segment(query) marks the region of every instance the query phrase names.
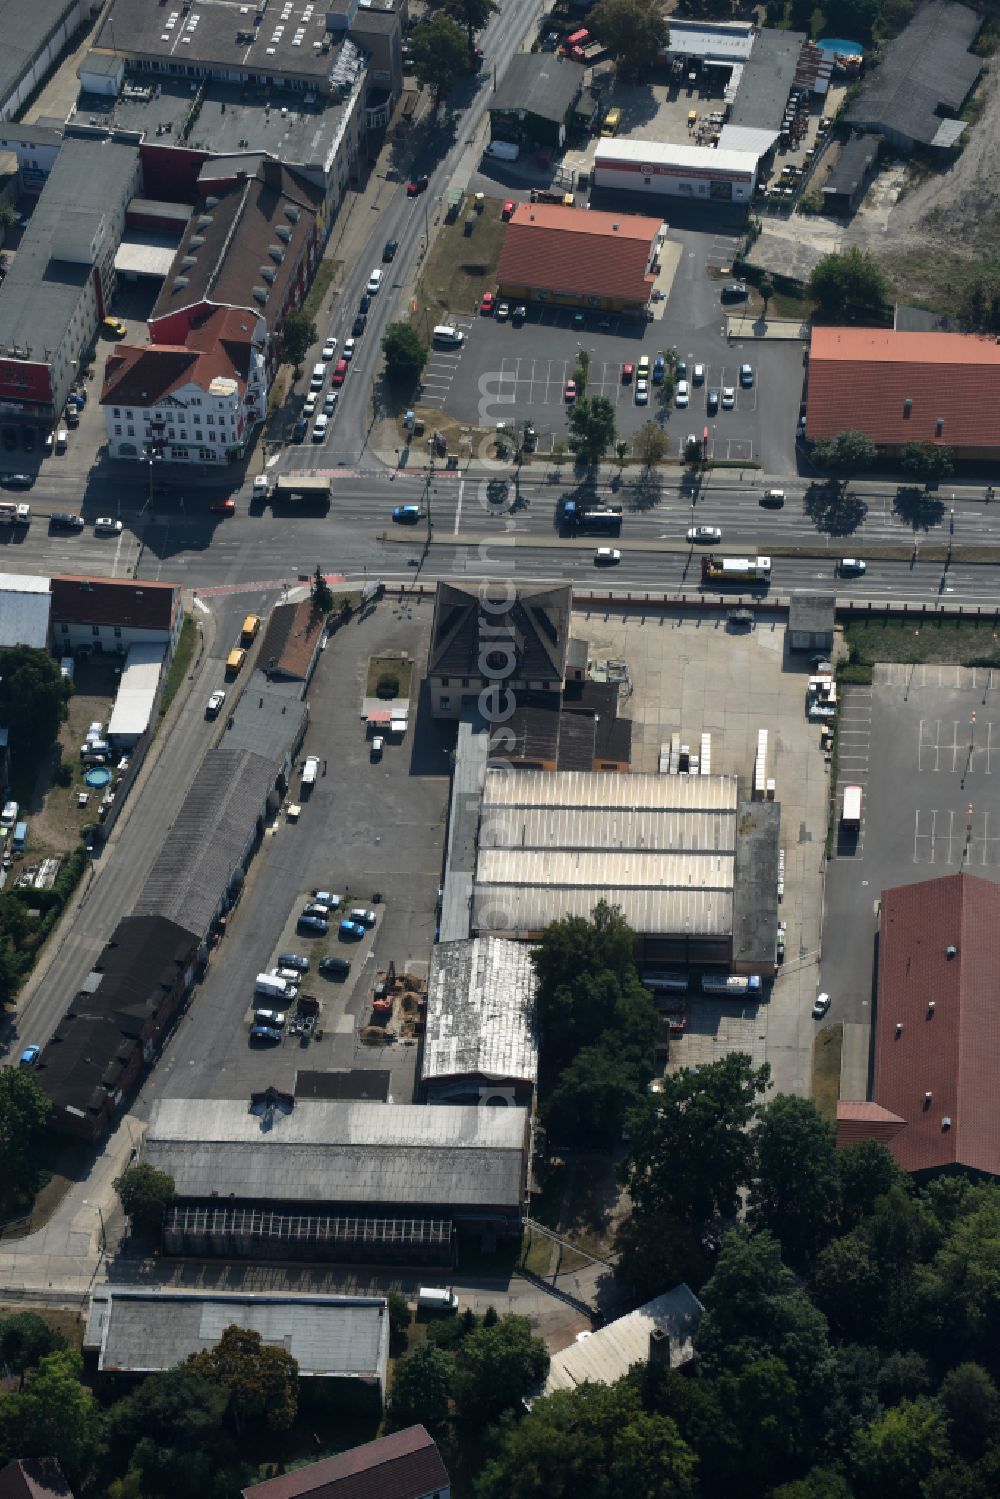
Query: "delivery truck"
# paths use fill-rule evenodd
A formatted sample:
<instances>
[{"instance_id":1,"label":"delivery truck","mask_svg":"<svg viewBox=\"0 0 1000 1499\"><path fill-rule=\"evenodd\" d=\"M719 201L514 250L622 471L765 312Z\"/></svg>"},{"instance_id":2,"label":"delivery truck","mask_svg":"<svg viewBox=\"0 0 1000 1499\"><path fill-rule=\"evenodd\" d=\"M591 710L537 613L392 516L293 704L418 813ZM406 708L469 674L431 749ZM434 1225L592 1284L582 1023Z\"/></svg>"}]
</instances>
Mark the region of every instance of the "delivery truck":
<instances>
[{"instance_id":1,"label":"delivery truck","mask_svg":"<svg viewBox=\"0 0 1000 1499\"><path fill-rule=\"evenodd\" d=\"M702 992L707 995L740 997L746 995L758 995L761 991L761 979L759 975L710 974L702 976L701 985Z\"/></svg>"},{"instance_id":2,"label":"delivery truck","mask_svg":"<svg viewBox=\"0 0 1000 1499\"><path fill-rule=\"evenodd\" d=\"M842 823L845 829L859 829L862 817L862 787L858 785L848 785L844 787L842 814Z\"/></svg>"}]
</instances>

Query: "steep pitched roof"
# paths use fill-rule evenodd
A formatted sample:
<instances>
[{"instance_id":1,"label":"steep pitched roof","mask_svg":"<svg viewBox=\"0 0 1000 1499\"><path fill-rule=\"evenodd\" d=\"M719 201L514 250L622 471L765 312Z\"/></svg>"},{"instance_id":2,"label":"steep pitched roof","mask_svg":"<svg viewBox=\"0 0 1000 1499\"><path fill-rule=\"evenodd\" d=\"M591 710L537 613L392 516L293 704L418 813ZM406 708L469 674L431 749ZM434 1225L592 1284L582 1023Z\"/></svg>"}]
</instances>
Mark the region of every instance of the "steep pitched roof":
<instances>
[{"instance_id":1,"label":"steep pitched roof","mask_svg":"<svg viewBox=\"0 0 1000 1499\"><path fill-rule=\"evenodd\" d=\"M506 231L496 274L498 285L525 286L555 294L599 297L645 304L648 300L655 280L649 270L654 240L662 225L659 219L540 204L518 203Z\"/></svg>"},{"instance_id":2,"label":"steep pitched roof","mask_svg":"<svg viewBox=\"0 0 1000 1499\"><path fill-rule=\"evenodd\" d=\"M983 62L968 51L980 27L981 18L968 6L935 0L921 6L900 35L887 44L882 62L865 76L857 96L845 114L846 121L880 128L926 144L934 143L943 123L943 108L957 112L982 70Z\"/></svg>"},{"instance_id":3,"label":"steep pitched roof","mask_svg":"<svg viewBox=\"0 0 1000 1499\"><path fill-rule=\"evenodd\" d=\"M73 1499L73 1495L56 1458L47 1457L17 1460L12 1461L0 1471L0 1499Z\"/></svg>"},{"instance_id":4,"label":"steep pitched roof","mask_svg":"<svg viewBox=\"0 0 1000 1499\"><path fill-rule=\"evenodd\" d=\"M193 326L183 344L118 345L106 360L104 384L100 399L102 405L153 406L190 382L206 390L215 378L234 378L244 391L249 371L254 318L245 308L217 307L212 309Z\"/></svg>"},{"instance_id":5,"label":"steep pitched roof","mask_svg":"<svg viewBox=\"0 0 1000 1499\"><path fill-rule=\"evenodd\" d=\"M311 599L306 599L296 604L277 605L272 611L258 657L260 667L269 675L304 680L308 675L325 623L323 613L315 608Z\"/></svg>"},{"instance_id":6,"label":"steep pitched roof","mask_svg":"<svg viewBox=\"0 0 1000 1499\"><path fill-rule=\"evenodd\" d=\"M1000 445L1000 344L994 339L959 333L909 332L870 328L815 327L811 336L806 436L811 440L829 437L844 429L860 429L880 445L899 446L909 442L937 442L958 448Z\"/></svg>"},{"instance_id":7,"label":"steep pitched roof","mask_svg":"<svg viewBox=\"0 0 1000 1499\"><path fill-rule=\"evenodd\" d=\"M419 1499L450 1487L450 1479L436 1445L423 1426L417 1425L242 1490L244 1499Z\"/></svg>"},{"instance_id":8,"label":"steep pitched roof","mask_svg":"<svg viewBox=\"0 0 1000 1499\"><path fill-rule=\"evenodd\" d=\"M179 590L176 584L73 576L62 576L51 579L51 617L53 623L93 624L168 631L179 606Z\"/></svg>"},{"instance_id":9,"label":"steep pitched roof","mask_svg":"<svg viewBox=\"0 0 1000 1499\"><path fill-rule=\"evenodd\" d=\"M839 1100L837 1107L837 1144L840 1148L869 1139L875 1139L887 1145L906 1125L906 1121L889 1110L869 1101Z\"/></svg>"},{"instance_id":10,"label":"steep pitched roof","mask_svg":"<svg viewBox=\"0 0 1000 1499\"><path fill-rule=\"evenodd\" d=\"M428 667L430 673L480 678L483 674L479 656L494 644L498 651L512 644L517 660L516 675L522 679L549 681L563 680L570 623L571 591L568 585L549 588L519 588L511 600L504 589L489 612L481 612L479 588L466 588L440 582L437 592Z\"/></svg>"},{"instance_id":11,"label":"steep pitched roof","mask_svg":"<svg viewBox=\"0 0 1000 1499\"><path fill-rule=\"evenodd\" d=\"M902 1168L917 1171L955 1164L1000 1175L1000 1113L996 1106L996 1080L1000 1066L1000 1007L996 1003L997 975L1000 970L1000 885L964 872L883 891L879 954L877 1037L873 1101L906 1122L889 1145Z\"/></svg>"}]
</instances>

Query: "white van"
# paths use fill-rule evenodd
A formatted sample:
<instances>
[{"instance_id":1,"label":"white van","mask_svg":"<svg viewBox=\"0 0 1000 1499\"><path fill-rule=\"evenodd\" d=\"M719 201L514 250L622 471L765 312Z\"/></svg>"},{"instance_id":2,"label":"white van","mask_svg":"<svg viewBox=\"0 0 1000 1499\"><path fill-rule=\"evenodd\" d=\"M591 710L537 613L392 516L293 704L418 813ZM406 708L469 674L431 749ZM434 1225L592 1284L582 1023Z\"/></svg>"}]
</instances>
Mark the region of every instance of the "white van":
<instances>
[{"instance_id":1,"label":"white van","mask_svg":"<svg viewBox=\"0 0 1000 1499\"><path fill-rule=\"evenodd\" d=\"M329 418L326 414L321 414L316 417L312 432L312 442L322 442L326 436L329 423Z\"/></svg>"},{"instance_id":2,"label":"white van","mask_svg":"<svg viewBox=\"0 0 1000 1499\"><path fill-rule=\"evenodd\" d=\"M435 343L446 344L452 346L459 346L464 340L464 334L454 326L448 325L439 325L434 327L432 336Z\"/></svg>"},{"instance_id":3,"label":"white van","mask_svg":"<svg viewBox=\"0 0 1000 1499\"><path fill-rule=\"evenodd\" d=\"M310 390L315 392L320 390L324 384L326 373L326 366L322 361L314 365L310 381Z\"/></svg>"},{"instance_id":4,"label":"white van","mask_svg":"<svg viewBox=\"0 0 1000 1499\"><path fill-rule=\"evenodd\" d=\"M417 1305L418 1309L446 1312L452 1313L458 1310L458 1299L454 1292L446 1288L426 1287L420 1287L418 1292Z\"/></svg>"},{"instance_id":5,"label":"white van","mask_svg":"<svg viewBox=\"0 0 1000 1499\"><path fill-rule=\"evenodd\" d=\"M377 267L372 270L369 278L366 289L368 295L373 296L377 294L380 288L383 278L383 272L381 268Z\"/></svg>"}]
</instances>

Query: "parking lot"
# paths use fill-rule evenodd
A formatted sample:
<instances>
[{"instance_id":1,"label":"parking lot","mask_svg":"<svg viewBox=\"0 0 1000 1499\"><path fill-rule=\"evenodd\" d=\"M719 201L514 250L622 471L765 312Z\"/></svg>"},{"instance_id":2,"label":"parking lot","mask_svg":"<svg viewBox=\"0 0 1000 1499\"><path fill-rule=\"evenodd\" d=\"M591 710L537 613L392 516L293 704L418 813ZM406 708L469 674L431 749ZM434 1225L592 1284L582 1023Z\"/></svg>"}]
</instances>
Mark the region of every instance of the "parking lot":
<instances>
[{"instance_id":1,"label":"parking lot","mask_svg":"<svg viewBox=\"0 0 1000 1499\"><path fill-rule=\"evenodd\" d=\"M841 709L837 814L846 783L863 787L863 823L857 839L837 835L835 856L827 872L821 985L834 997L833 1017L868 1027L871 1016L877 904L883 889L967 869L991 877L1000 864L1000 767L1000 710L994 701L994 679L988 670L946 665L877 665L872 688L848 688Z\"/></svg>"},{"instance_id":2,"label":"parking lot","mask_svg":"<svg viewBox=\"0 0 1000 1499\"><path fill-rule=\"evenodd\" d=\"M385 599L370 616L336 633L322 655L310 688L310 724L300 756L320 756L324 768L295 823L279 812L266 834L203 983L195 989L188 1011L141 1095L140 1113L158 1096L243 1098L269 1084L291 1092L298 1070L390 1069L392 1098L398 1102L412 1099L418 1049L411 1042L372 1047L359 1034L371 1017L371 991L376 971L392 963L425 978L434 935L454 729L416 712L420 689L415 680L409 730L402 742L387 742L382 759L373 759L359 711L369 656L408 650L422 668L432 607L430 599L416 606ZM320 1037L285 1034L279 1045L249 1042L256 975L278 966L278 953L291 951L307 957L311 966L301 990L321 1001ZM328 934L308 936L296 932L296 918L316 888L341 894L343 907L372 906L377 922L360 940L341 941L336 925L344 910L333 913ZM319 960L330 953L351 959L351 973L344 981L319 975ZM290 799L299 800L299 768L293 775Z\"/></svg>"}]
</instances>

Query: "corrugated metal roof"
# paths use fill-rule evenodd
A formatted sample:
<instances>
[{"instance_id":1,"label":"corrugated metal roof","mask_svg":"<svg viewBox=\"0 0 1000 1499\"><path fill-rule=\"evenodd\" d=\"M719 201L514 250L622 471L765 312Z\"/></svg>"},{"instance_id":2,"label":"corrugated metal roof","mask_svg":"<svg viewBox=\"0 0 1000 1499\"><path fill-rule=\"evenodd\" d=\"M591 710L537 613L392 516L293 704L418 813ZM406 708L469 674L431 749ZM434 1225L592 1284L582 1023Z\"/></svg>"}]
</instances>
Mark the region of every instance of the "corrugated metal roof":
<instances>
[{"instance_id":1,"label":"corrugated metal roof","mask_svg":"<svg viewBox=\"0 0 1000 1499\"><path fill-rule=\"evenodd\" d=\"M479 844L481 850L500 847L547 848L553 850L621 849L640 852L700 850L735 851L736 812L662 812L619 809L608 811L567 808L511 808L491 809L481 826Z\"/></svg>"},{"instance_id":2,"label":"corrugated metal roof","mask_svg":"<svg viewBox=\"0 0 1000 1499\"><path fill-rule=\"evenodd\" d=\"M477 886L500 885L564 888L588 887L595 891L603 888L648 889L658 891L702 889L731 893L733 882L734 855L711 850L698 854L591 851L560 851L514 848L481 851L477 869Z\"/></svg>"},{"instance_id":3,"label":"corrugated metal roof","mask_svg":"<svg viewBox=\"0 0 1000 1499\"><path fill-rule=\"evenodd\" d=\"M544 1393L549 1394L561 1389L573 1389L585 1383L611 1384L626 1374L634 1365L648 1363L651 1333L657 1328L670 1338L670 1366L676 1367L689 1361L694 1353L693 1343L705 1308L686 1284L682 1283L676 1287L552 1356Z\"/></svg>"},{"instance_id":4,"label":"corrugated metal roof","mask_svg":"<svg viewBox=\"0 0 1000 1499\"><path fill-rule=\"evenodd\" d=\"M149 1372L174 1368L191 1354L215 1347L230 1324L259 1333L265 1345L280 1347L297 1359L300 1375L383 1379L387 1361L388 1320L385 1300L381 1297L285 1296L114 1289L105 1298L95 1298L87 1336L100 1341L98 1366L102 1371Z\"/></svg>"},{"instance_id":5,"label":"corrugated metal roof","mask_svg":"<svg viewBox=\"0 0 1000 1499\"><path fill-rule=\"evenodd\" d=\"M137 643L129 648L108 728L109 737L138 737L147 729L154 706L160 675L166 651L166 643Z\"/></svg>"},{"instance_id":6,"label":"corrugated metal roof","mask_svg":"<svg viewBox=\"0 0 1000 1499\"><path fill-rule=\"evenodd\" d=\"M8 574L0 574L0 647L20 645L44 649L48 639L50 608L49 578L45 577L29 578Z\"/></svg>"},{"instance_id":7,"label":"corrugated metal roof","mask_svg":"<svg viewBox=\"0 0 1000 1499\"><path fill-rule=\"evenodd\" d=\"M874 127L926 144L933 143L942 123L942 106L957 112L983 69L983 61L968 52L982 21L969 6L933 1L920 7L903 31L886 45L880 65L866 72L858 94L843 116L848 122Z\"/></svg>"},{"instance_id":8,"label":"corrugated metal roof","mask_svg":"<svg viewBox=\"0 0 1000 1499\"><path fill-rule=\"evenodd\" d=\"M508 1079L535 1082L538 1063L534 1007L536 980L529 949L522 943L490 938L442 943L432 949L421 1072L423 1082L458 1076L478 1075L494 1080Z\"/></svg>"},{"instance_id":9,"label":"corrugated metal roof","mask_svg":"<svg viewBox=\"0 0 1000 1499\"><path fill-rule=\"evenodd\" d=\"M575 807L601 810L705 811L726 810L735 812L737 800L737 778L733 776L677 776L624 772L559 772L519 771L514 774L502 769L491 769L486 776L483 789L483 808L516 807Z\"/></svg>"},{"instance_id":10,"label":"corrugated metal roof","mask_svg":"<svg viewBox=\"0 0 1000 1499\"><path fill-rule=\"evenodd\" d=\"M650 935L728 936L732 930L732 891L676 890L611 886L602 889L591 886L557 887L476 884L471 925L479 932L523 937L541 933L553 921L574 915L589 920L599 899L621 908L624 919L635 932Z\"/></svg>"},{"instance_id":11,"label":"corrugated metal roof","mask_svg":"<svg viewBox=\"0 0 1000 1499\"><path fill-rule=\"evenodd\" d=\"M168 1099L156 1102L143 1152L150 1163L174 1176L179 1198L233 1197L238 1201L279 1201L463 1207L518 1206L521 1196L527 1113L522 1108L486 1109L471 1106L396 1105L338 1100L298 1101L291 1112L254 1113L239 1101Z\"/></svg>"},{"instance_id":12,"label":"corrugated metal roof","mask_svg":"<svg viewBox=\"0 0 1000 1499\"><path fill-rule=\"evenodd\" d=\"M436 1445L422 1426L413 1426L402 1431L391 1433L374 1441L250 1486L243 1490L243 1499L426 1499L449 1490L450 1480Z\"/></svg>"}]
</instances>

